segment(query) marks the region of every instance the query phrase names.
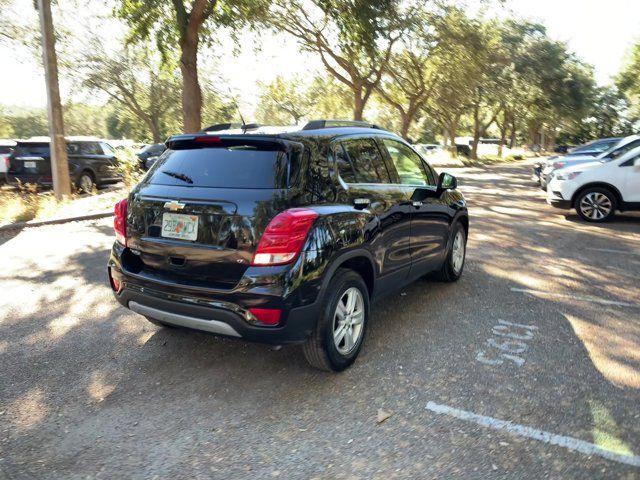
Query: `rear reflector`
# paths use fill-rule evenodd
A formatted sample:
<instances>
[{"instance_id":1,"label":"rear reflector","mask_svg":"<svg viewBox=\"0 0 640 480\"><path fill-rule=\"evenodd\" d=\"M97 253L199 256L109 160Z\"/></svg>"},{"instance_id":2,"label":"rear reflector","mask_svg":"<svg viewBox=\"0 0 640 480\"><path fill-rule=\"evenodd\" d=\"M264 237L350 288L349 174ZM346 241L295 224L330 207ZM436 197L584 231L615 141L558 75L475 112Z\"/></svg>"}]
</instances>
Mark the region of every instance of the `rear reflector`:
<instances>
[{"instance_id":1,"label":"rear reflector","mask_svg":"<svg viewBox=\"0 0 640 480\"><path fill-rule=\"evenodd\" d=\"M292 262L299 256L310 229L318 215L314 210L301 208L294 208L282 212L272 219L263 234L253 258L252 265L282 265Z\"/></svg>"},{"instance_id":2,"label":"rear reflector","mask_svg":"<svg viewBox=\"0 0 640 480\"><path fill-rule=\"evenodd\" d=\"M110 283L113 291L118 292L120 291L120 281L113 277L111 268L108 269Z\"/></svg>"},{"instance_id":3,"label":"rear reflector","mask_svg":"<svg viewBox=\"0 0 640 480\"><path fill-rule=\"evenodd\" d=\"M114 226L116 241L123 245L123 246L127 246L126 224L127 210L128 201L126 198L115 204L114 211Z\"/></svg>"},{"instance_id":4,"label":"rear reflector","mask_svg":"<svg viewBox=\"0 0 640 480\"><path fill-rule=\"evenodd\" d=\"M281 313L281 309L273 309L253 308L248 309L254 317L262 324L272 326L278 325L280 323Z\"/></svg>"}]
</instances>

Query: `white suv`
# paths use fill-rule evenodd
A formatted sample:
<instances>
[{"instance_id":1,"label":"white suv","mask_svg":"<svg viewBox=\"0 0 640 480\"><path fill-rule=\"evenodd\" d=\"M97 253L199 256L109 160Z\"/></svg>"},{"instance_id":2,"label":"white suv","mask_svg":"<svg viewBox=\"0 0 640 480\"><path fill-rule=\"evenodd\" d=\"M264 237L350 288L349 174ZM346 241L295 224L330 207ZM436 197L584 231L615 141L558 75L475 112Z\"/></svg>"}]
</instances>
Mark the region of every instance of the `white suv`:
<instances>
[{"instance_id":1,"label":"white suv","mask_svg":"<svg viewBox=\"0 0 640 480\"><path fill-rule=\"evenodd\" d=\"M567 209L575 208L579 216L588 222L603 222L612 218L617 210L621 211L630 210L640 210L640 146L625 153L618 158L601 160L567 167L557 170L553 173L547 189L547 202L555 207Z\"/></svg>"}]
</instances>

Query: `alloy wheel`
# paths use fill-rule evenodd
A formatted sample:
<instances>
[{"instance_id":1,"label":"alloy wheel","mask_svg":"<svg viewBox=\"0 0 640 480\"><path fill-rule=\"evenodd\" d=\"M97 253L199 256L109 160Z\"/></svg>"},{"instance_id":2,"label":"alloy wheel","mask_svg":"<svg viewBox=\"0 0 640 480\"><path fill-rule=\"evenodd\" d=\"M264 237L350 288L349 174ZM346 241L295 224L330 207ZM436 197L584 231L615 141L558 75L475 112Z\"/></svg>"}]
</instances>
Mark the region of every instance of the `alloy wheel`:
<instances>
[{"instance_id":1,"label":"alloy wheel","mask_svg":"<svg viewBox=\"0 0 640 480\"><path fill-rule=\"evenodd\" d=\"M611 199L601 192L590 192L582 197L579 207L582 214L589 219L597 221L605 218L611 213L613 206Z\"/></svg>"},{"instance_id":2,"label":"alloy wheel","mask_svg":"<svg viewBox=\"0 0 640 480\"><path fill-rule=\"evenodd\" d=\"M459 274L462 269L464 263L465 253L465 245L463 232L460 230L458 230L455 237L453 242L451 260L453 269L456 274Z\"/></svg>"},{"instance_id":3,"label":"alloy wheel","mask_svg":"<svg viewBox=\"0 0 640 480\"><path fill-rule=\"evenodd\" d=\"M347 355L357 348L363 333L364 319L365 313L364 302L362 294L358 288L352 287L344 292L340 298L336 307L333 320L333 337L336 348L340 354Z\"/></svg>"}]
</instances>

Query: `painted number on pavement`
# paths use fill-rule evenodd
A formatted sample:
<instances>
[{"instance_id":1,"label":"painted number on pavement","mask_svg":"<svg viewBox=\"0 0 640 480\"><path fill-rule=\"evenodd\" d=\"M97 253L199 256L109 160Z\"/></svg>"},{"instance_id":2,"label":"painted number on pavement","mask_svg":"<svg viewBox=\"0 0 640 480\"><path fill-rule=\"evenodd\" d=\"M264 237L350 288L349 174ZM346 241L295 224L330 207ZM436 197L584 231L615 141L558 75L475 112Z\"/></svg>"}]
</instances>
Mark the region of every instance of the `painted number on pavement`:
<instances>
[{"instance_id":1,"label":"painted number on pavement","mask_svg":"<svg viewBox=\"0 0 640 480\"><path fill-rule=\"evenodd\" d=\"M492 329L492 336L486 341L487 349L478 351L476 356L476 360L481 363L488 365L502 365L505 361L510 362L520 367L525 363L523 355L528 348L528 343L534 336L537 326L514 323L499 319L497 324Z\"/></svg>"}]
</instances>

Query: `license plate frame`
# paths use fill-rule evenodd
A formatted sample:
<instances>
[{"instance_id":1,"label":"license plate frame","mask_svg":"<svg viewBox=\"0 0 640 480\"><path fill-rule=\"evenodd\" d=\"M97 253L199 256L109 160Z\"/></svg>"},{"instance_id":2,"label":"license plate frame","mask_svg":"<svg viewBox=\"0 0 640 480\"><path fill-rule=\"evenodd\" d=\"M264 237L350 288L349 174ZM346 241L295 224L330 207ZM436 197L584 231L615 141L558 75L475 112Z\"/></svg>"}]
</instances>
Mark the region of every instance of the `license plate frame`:
<instances>
[{"instance_id":1,"label":"license plate frame","mask_svg":"<svg viewBox=\"0 0 640 480\"><path fill-rule=\"evenodd\" d=\"M197 215L170 213L163 213L162 221L161 237L190 241L194 241L197 239L199 219Z\"/></svg>"}]
</instances>

